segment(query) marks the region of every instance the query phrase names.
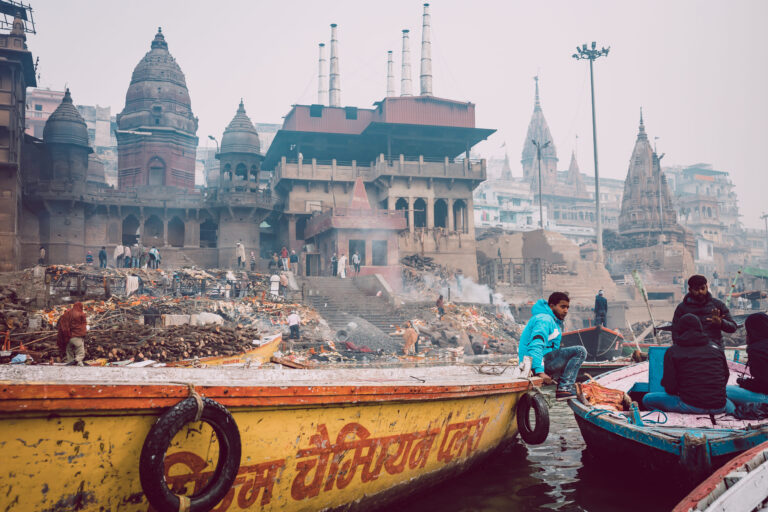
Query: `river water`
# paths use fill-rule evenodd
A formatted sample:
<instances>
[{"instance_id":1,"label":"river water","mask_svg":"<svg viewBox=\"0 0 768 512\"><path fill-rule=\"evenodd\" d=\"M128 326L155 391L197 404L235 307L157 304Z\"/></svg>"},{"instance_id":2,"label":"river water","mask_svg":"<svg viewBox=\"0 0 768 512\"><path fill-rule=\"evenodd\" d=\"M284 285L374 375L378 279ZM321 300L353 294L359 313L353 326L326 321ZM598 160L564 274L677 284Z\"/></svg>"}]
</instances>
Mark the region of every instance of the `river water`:
<instances>
[{"instance_id":1,"label":"river water","mask_svg":"<svg viewBox=\"0 0 768 512\"><path fill-rule=\"evenodd\" d=\"M541 445L531 446L517 443L498 455L490 457L467 472L438 486L392 506L391 510L403 512L421 512L432 510L443 512L463 512L486 511L490 512L529 511L584 511L595 512L668 511L691 490L669 480L662 475L651 475L635 470L630 461L620 461L607 465L593 458L586 447L572 413L566 402L555 402L552 396L548 396L551 405L550 412L551 427L547 441Z\"/></svg>"}]
</instances>

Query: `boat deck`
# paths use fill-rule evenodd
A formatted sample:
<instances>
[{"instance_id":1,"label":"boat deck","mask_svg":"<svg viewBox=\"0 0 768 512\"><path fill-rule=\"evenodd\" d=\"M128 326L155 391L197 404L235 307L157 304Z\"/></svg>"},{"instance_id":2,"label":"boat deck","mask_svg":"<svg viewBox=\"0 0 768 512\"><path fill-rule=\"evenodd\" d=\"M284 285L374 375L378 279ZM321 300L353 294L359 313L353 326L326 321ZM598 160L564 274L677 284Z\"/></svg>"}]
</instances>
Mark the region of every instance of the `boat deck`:
<instances>
[{"instance_id":1,"label":"boat deck","mask_svg":"<svg viewBox=\"0 0 768 512\"><path fill-rule=\"evenodd\" d=\"M674 431L674 435L679 435L678 428L710 428L727 430L734 429L744 429L751 426L768 425L768 419L760 420L739 420L732 416L724 414L715 415L715 425L713 425L709 415L686 414L654 411L642 413L644 421L649 420L657 425L656 430L663 431L669 428ZM627 392L638 382L649 382L649 362L644 362L604 374L594 380L601 385L609 388ZM749 375L749 370L743 365L729 361L728 364L731 371L728 383L730 385L736 385L736 379L743 375Z\"/></svg>"},{"instance_id":2,"label":"boat deck","mask_svg":"<svg viewBox=\"0 0 768 512\"><path fill-rule=\"evenodd\" d=\"M204 386L237 386L241 387L258 386L368 386L375 385L398 386L455 386L503 384L515 380L524 382L528 379L520 379L516 365L481 365L444 365L438 366L381 368L371 367L349 368L287 369L279 367L269 368L236 368L232 367L188 368L134 368L112 367L39 366L0 366L0 383L87 385L165 385L170 384Z\"/></svg>"}]
</instances>

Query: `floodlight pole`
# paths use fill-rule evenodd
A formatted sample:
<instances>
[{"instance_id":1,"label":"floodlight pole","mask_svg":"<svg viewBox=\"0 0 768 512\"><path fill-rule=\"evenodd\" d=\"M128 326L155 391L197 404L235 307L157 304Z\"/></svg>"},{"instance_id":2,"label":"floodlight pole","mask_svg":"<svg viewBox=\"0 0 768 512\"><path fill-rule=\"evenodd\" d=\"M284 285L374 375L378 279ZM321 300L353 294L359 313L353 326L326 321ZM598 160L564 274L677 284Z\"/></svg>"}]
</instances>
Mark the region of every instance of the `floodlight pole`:
<instances>
[{"instance_id":1,"label":"floodlight pole","mask_svg":"<svg viewBox=\"0 0 768 512\"><path fill-rule=\"evenodd\" d=\"M588 49L587 44L577 47L577 52L571 56L578 60L589 60L590 72L591 96L592 118L595 180L596 220L597 256L599 262L603 263L603 239L599 184L598 155L596 133L595 98L594 88L593 65L594 60L602 56L607 56L611 47L598 49L596 47L596 42L592 42L591 49Z\"/></svg>"},{"instance_id":2,"label":"floodlight pole","mask_svg":"<svg viewBox=\"0 0 768 512\"><path fill-rule=\"evenodd\" d=\"M542 192L541 169L541 149L549 146L552 141L547 141L543 144L540 142L532 139L531 141L537 149L538 171L538 180L540 215L540 227L543 231L544 228L543 221L543 209Z\"/></svg>"}]
</instances>

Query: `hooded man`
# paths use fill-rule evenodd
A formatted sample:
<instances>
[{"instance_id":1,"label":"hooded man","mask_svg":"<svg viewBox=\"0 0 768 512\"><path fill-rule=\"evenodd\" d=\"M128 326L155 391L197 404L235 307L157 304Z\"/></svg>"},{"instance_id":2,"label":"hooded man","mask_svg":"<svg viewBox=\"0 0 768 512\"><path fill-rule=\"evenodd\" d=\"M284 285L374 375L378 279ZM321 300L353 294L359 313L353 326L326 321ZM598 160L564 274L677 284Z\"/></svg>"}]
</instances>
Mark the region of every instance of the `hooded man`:
<instances>
[{"instance_id":1,"label":"hooded man","mask_svg":"<svg viewBox=\"0 0 768 512\"><path fill-rule=\"evenodd\" d=\"M645 408L689 414L706 414L733 413L735 409L734 403L726 398L726 387L729 376L729 371L724 353L721 349L713 345L705 332L697 315L693 314L685 314L678 321L677 329L673 331L673 345L665 351L663 365L663 374L661 383L666 392L647 393L642 400Z\"/></svg>"},{"instance_id":2,"label":"hooded man","mask_svg":"<svg viewBox=\"0 0 768 512\"><path fill-rule=\"evenodd\" d=\"M65 353L66 357L65 361L68 363L75 361L78 366L83 366L83 361L85 356L84 339L87 333L87 320L83 308L82 303L77 302L58 319L57 326L57 344L60 351Z\"/></svg>"},{"instance_id":3,"label":"hooded man","mask_svg":"<svg viewBox=\"0 0 768 512\"><path fill-rule=\"evenodd\" d=\"M672 323L673 337L678 328L679 321L685 314L692 314L698 317L710 341L722 350L723 349L722 332L735 333L737 326L730 314L729 310L724 303L713 297L708 290L707 279L701 275L694 275L689 278L688 282L689 290L675 311Z\"/></svg>"},{"instance_id":4,"label":"hooded man","mask_svg":"<svg viewBox=\"0 0 768 512\"><path fill-rule=\"evenodd\" d=\"M594 313L595 316L594 323L595 326L601 325L605 327L606 325L606 321L608 305L607 300L604 296L603 290L599 290L595 298Z\"/></svg>"},{"instance_id":5,"label":"hooded man","mask_svg":"<svg viewBox=\"0 0 768 512\"><path fill-rule=\"evenodd\" d=\"M751 402L756 403L768 403L768 315L762 312L751 314L745 321L748 365L750 372L751 378L741 378L737 379L738 386L727 386L727 397L738 405L739 404Z\"/></svg>"},{"instance_id":6,"label":"hooded man","mask_svg":"<svg viewBox=\"0 0 768 512\"><path fill-rule=\"evenodd\" d=\"M542 378L546 386L555 383L549 374L562 373L557 387L556 400L567 400L576 397L574 390L574 384L580 368L587 355L586 349L582 346L577 346L560 348L564 320L568 313L570 300L567 294L562 292L553 292L547 300L541 299L532 307L532 315L521 335L518 352L521 362L526 355L532 357L532 370L534 374Z\"/></svg>"}]
</instances>

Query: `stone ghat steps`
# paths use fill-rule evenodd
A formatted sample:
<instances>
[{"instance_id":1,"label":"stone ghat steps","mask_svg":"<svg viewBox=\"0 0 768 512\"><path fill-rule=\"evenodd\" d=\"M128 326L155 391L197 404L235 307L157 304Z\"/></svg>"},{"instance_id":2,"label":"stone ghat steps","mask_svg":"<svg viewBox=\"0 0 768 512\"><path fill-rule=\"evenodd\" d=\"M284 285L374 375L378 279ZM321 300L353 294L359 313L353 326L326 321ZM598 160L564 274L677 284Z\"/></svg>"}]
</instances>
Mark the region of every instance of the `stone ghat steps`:
<instances>
[{"instance_id":1,"label":"stone ghat steps","mask_svg":"<svg viewBox=\"0 0 768 512\"><path fill-rule=\"evenodd\" d=\"M385 298L368 294L356 287L353 280L349 278L345 279L330 277L308 277L303 279L305 295L305 301L319 312L326 320L332 328L336 330L345 328L349 320L348 314L362 318L386 334L392 335L396 326L403 325L406 320L399 311L389 304Z\"/></svg>"}]
</instances>

